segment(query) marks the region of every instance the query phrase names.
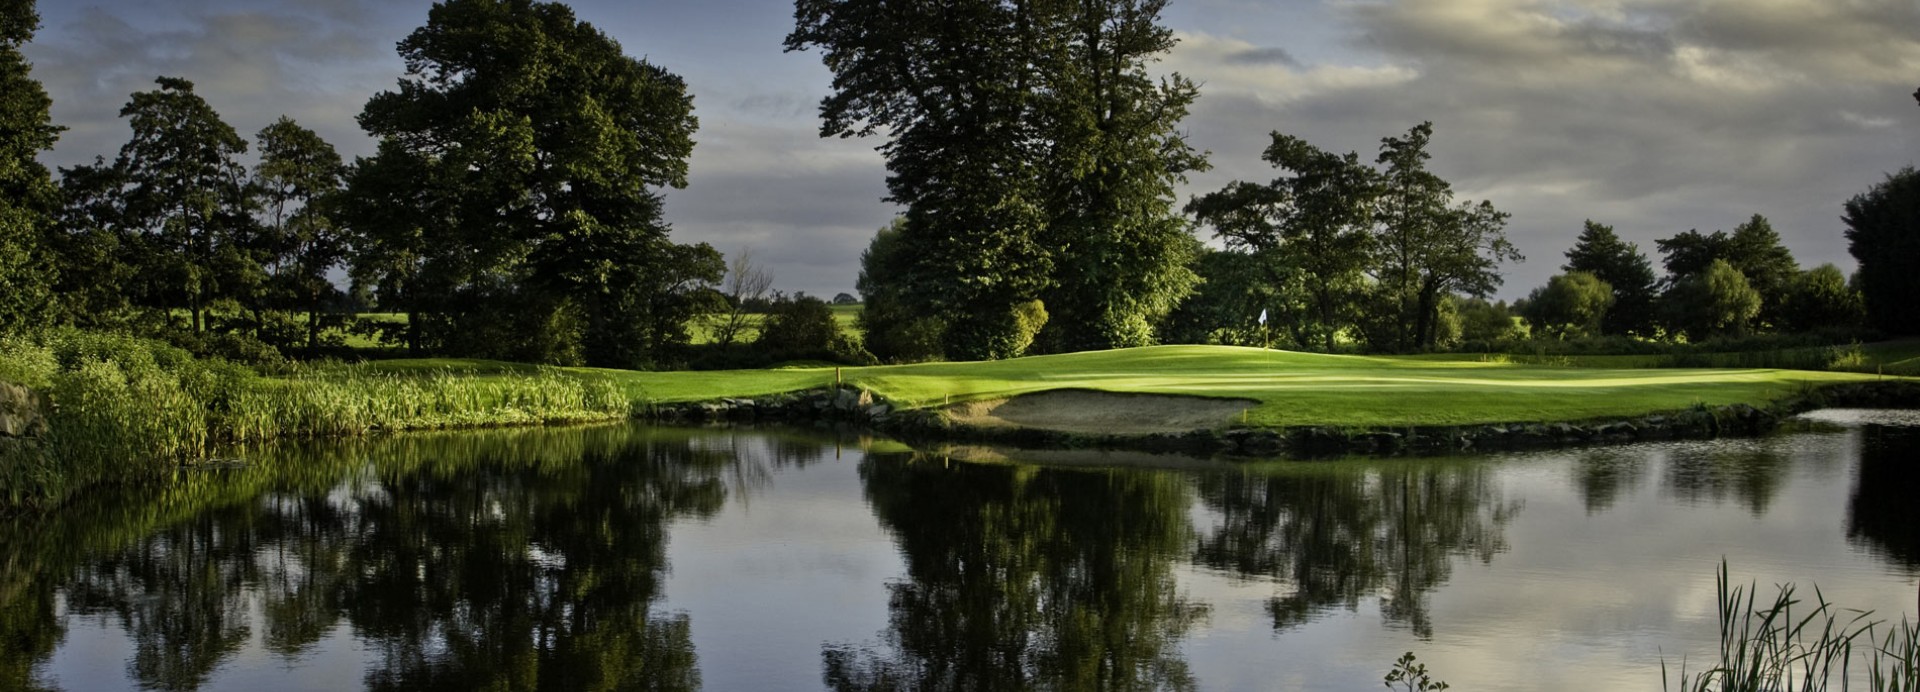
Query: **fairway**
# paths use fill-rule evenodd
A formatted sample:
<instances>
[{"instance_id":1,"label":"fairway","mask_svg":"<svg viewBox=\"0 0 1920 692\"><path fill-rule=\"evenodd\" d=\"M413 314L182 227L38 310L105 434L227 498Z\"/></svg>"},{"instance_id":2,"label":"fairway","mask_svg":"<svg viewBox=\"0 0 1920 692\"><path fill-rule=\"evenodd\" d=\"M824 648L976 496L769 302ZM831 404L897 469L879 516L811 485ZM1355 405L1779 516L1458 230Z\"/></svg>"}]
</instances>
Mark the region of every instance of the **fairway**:
<instances>
[{"instance_id":1,"label":"fairway","mask_svg":"<svg viewBox=\"0 0 1920 692\"><path fill-rule=\"evenodd\" d=\"M1246 399L1259 402L1245 413L1245 424L1260 427L1312 425L1365 426L1450 425L1501 422L1543 422L1631 416L1686 409L1695 405L1764 404L1821 384L1874 380L1874 375L1792 370L1601 369L1300 353L1228 346L1159 346L1131 349L1031 357L1001 361L840 368L841 381L905 406L922 407L1004 398L1047 390L1081 390ZM757 396L829 386L836 380L834 367L743 371L662 372L568 369L588 376L610 378L634 398L661 403ZM361 367L404 369L407 361L390 361ZM482 373L481 362L467 362Z\"/></svg>"}]
</instances>

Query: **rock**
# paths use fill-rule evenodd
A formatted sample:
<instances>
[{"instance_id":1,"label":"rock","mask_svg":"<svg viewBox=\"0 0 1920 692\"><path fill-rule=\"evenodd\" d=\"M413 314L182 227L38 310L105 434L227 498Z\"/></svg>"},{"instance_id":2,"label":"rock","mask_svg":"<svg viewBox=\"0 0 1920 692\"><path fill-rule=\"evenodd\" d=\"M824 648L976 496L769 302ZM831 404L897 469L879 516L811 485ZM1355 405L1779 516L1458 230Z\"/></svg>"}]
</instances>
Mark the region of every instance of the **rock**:
<instances>
[{"instance_id":1,"label":"rock","mask_svg":"<svg viewBox=\"0 0 1920 692\"><path fill-rule=\"evenodd\" d=\"M37 437L45 434L47 425L44 415L45 403L39 394L25 387L0 381L0 437Z\"/></svg>"},{"instance_id":2,"label":"rock","mask_svg":"<svg viewBox=\"0 0 1920 692\"><path fill-rule=\"evenodd\" d=\"M879 419L884 417L891 413L891 407L884 403L869 405L865 409L865 417L872 419Z\"/></svg>"}]
</instances>

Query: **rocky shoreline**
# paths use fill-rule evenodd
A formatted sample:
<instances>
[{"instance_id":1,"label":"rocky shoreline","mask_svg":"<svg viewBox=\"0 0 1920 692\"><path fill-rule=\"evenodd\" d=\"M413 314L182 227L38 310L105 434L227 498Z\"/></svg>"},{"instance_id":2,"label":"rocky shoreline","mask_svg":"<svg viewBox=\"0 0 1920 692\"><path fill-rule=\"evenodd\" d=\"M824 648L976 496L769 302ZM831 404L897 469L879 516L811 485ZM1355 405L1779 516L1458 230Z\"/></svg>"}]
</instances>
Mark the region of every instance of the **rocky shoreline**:
<instances>
[{"instance_id":1,"label":"rocky shoreline","mask_svg":"<svg viewBox=\"0 0 1920 692\"><path fill-rule=\"evenodd\" d=\"M878 432L914 445L972 443L1046 449L1109 449L1236 458L1318 458L1354 455L1409 455L1536 449L1665 440L1758 436L1774 431L1790 416L1821 408L1920 409L1920 383L1902 380L1828 385L1760 407L1743 404L1698 407L1635 417L1549 423L1521 422L1443 426L1368 427L1299 426L1280 428L1233 427L1172 433L1136 434L1132 433L1086 434L1026 427L960 425L936 409L900 409L868 392L847 388L659 405L640 412L641 419L675 424L784 424Z\"/></svg>"}]
</instances>

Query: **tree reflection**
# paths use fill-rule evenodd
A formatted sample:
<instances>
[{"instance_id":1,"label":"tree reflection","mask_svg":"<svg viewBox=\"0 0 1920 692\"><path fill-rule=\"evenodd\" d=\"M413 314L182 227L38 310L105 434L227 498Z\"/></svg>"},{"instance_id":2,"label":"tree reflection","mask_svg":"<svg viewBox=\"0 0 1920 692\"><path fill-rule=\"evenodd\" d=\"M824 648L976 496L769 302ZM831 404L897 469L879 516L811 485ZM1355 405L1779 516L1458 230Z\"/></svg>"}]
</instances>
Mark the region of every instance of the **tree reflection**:
<instances>
[{"instance_id":1,"label":"tree reflection","mask_svg":"<svg viewBox=\"0 0 1920 692\"><path fill-rule=\"evenodd\" d=\"M1451 466L1442 463L1394 462L1358 466L1342 464L1289 464L1255 473L1205 475L1199 481L1202 500L1219 514L1219 524L1199 538L1195 562L1247 578L1275 580L1284 590L1267 604L1276 630L1301 625L1333 608L1356 609L1363 599L1376 595L1387 622L1406 625L1423 638L1434 633L1425 598L1450 577L1453 555L1471 555L1485 562L1506 548L1504 528L1522 505L1503 501L1483 464Z\"/></svg>"},{"instance_id":2,"label":"tree reflection","mask_svg":"<svg viewBox=\"0 0 1920 692\"><path fill-rule=\"evenodd\" d=\"M1786 456L1765 441L1737 440L1723 440L1710 443L1676 447L1667 463L1667 486L1677 497L1694 503L1704 499L1720 502L1731 496L1757 516L1764 514L1781 487L1792 464Z\"/></svg>"},{"instance_id":3,"label":"tree reflection","mask_svg":"<svg viewBox=\"0 0 1920 692\"><path fill-rule=\"evenodd\" d=\"M1920 466L1914 462L1920 458L1920 428L1870 425L1862 428L1858 471L1849 501L1846 529L1849 540L1909 570L1920 570L1920 526L1916 525L1912 508L1915 489L1920 488Z\"/></svg>"},{"instance_id":4,"label":"tree reflection","mask_svg":"<svg viewBox=\"0 0 1920 692\"><path fill-rule=\"evenodd\" d=\"M1620 448L1587 450L1576 458L1574 479L1590 515L1606 511L1614 505L1621 493L1639 487L1643 480L1648 462L1647 453L1643 448Z\"/></svg>"},{"instance_id":5,"label":"tree reflection","mask_svg":"<svg viewBox=\"0 0 1920 692\"><path fill-rule=\"evenodd\" d=\"M768 463L768 455L745 455L718 435L614 427L408 437L297 450L283 473L250 470L200 475L168 487L166 498L93 515L116 541L61 550L54 542L37 543L36 564L65 574L7 583L10 592L0 606L0 634L8 638L0 687L30 687L34 666L51 655L61 635L54 607L61 592L74 614L98 614L117 621L135 644L128 672L141 686L164 689L197 688L258 630L267 650L291 659L346 625L377 659L364 683L372 689L688 689L700 686L688 616L654 612L664 580L668 523L678 518L712 516L744 478L766 475L740 468ZM795 442L778 463L793 463L805 445ZM186 520L154 521L178 513Z\"/></svg>"},{"instance_id":6,"label":"tree reflection","mask_svg":"<svg viewBox=\"0 0 1920 692\"><path fill-rule=\"evenodd\" d=\"M823 653L826 684L839 690L1110 689L1191 689L1194 681L1176 643L1207 611L1178 592L1172 568L1189 543L1190 490L1183 477L1170 473L1080 471L992 465L944 464L935 457L875 454L859 466L868 498L880 522L893 534L907 562L908 579L890 586L891 627L884 633L885 650L828 645Z\"/></svg>"}]
</instances>

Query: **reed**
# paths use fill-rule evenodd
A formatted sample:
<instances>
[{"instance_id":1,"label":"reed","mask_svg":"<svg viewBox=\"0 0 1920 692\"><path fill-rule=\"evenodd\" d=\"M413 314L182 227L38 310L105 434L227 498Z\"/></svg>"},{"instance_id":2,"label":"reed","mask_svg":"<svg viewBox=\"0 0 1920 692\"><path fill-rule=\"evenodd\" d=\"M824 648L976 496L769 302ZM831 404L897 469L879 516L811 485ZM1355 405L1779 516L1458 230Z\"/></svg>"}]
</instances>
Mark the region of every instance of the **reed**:
<instances>
[{"instance_id":1,"label":"reed","mask_svg":"<svg viewBox=\"0 0 1920 692\"><path fill-rule=\"evenodd\" d=\"M46 412L48 432L37 445L8 445L0 454L0 507L54 504L93 483L156 477L174 466L206 458L215 445L283 438L344 437L383 431L486 427L614 420L630 416L635 404L612 381L546 368L482 375L437 371L397 374L350 368L291 367L271 378L223 361L196 359L171 345L127 336L70 330L55 330L0 339L0 377L42 392L53 406Z\"/></svg>"},{"instance_id":2,"label":"reed","mask_svg":"<svg viewBox=\"0 0 1920 692\"><path fill-rule=\"evenodd\" d=\"M1812 602L1801 601L1793 584L1780 585L1772 602L1763 604L1756 599L1756 585L1732 586L1724 560L1717 575L1720 646L1718 663L1713 667L1690 676L1683 661L1676 680L1686 692L1823 692L1838 684L1839 690L1848 690L1863 676L1869 690L1905 692L1920 689L1920 678L1916 678L1916 662L1920 660L1919 629L1905 620L1876 637L1884 622L1871 619L1872 612L1839 609L1825 599L1816 586ZM1663 689L1671 689L1664 659L1662 663ZM1864 664L1863 675L1853 675L1853 664Z\"/></svg>"}]
</instances>

